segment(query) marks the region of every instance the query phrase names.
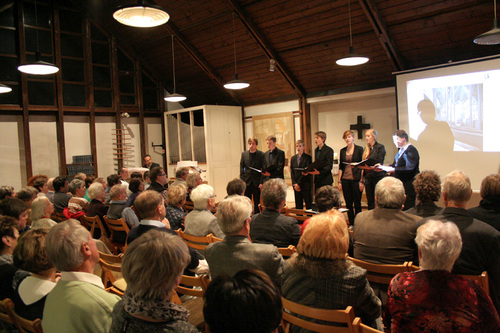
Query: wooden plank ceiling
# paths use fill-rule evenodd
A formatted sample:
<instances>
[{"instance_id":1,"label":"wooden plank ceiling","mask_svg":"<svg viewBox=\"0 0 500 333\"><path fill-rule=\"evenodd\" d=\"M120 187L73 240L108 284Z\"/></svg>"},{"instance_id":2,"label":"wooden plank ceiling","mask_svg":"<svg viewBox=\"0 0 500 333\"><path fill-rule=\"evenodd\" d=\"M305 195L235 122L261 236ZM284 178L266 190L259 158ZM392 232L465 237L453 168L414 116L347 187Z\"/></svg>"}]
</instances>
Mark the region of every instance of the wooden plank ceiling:
<instances>
[{"instance_id":1,"label":"wooden plank ceiling","mask_svg":"<svg viewBox=\"0 0 500 333\"><path fill-rule=\"evenodd\" d=\"M176 35L175 49L177 92L187 96L184 107L206 104L252 105L329 94L337 92L392 86L396 80L392 72L499 54L500 46L480 46L471 42L475 36L491 29L493 17L493 4L491 0L449 0L445 1L425 0L351 0L353 43L356 52L371 57L367 64L354 67L340 67L334 62L347 53L349 48L348 6L346 0L205 0L156 0L156 4L165 8L171 16L169 22L161 27L143 29L127 27L116 22L112 17L113 10L120 5L133 3L135 0L72 0L79 6L86 9L90 16L102 24L124 45L132 52L162 81L170 92L172 87L171 34ZM234 92L224 89L222 85L235 77L232 28L234 14L238 77L252 84L249 88ZM270 58L277 60L276 71L269 72Z\"/></svg>"}]
</instances>

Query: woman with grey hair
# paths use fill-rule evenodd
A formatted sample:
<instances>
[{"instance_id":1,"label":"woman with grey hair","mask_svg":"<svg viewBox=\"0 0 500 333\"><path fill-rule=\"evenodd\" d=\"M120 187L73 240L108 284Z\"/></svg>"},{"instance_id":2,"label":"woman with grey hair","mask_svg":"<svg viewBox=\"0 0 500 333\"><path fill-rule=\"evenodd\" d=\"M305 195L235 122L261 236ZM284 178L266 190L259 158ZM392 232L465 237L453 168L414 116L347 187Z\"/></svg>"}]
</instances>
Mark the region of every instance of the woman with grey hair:
<instances>
[{"instance_id":1,"label":"woman with grey hair","mask_svg":"<svg viewBox=\"0 0 500 333\"><path fill-rule=\"evenodd\" d=\"M454 264L460 254L462 246L462 239L458 228L454 223L429 220L417 230L416 242L419 250L420 270L413 272L406 272L396 275L389 286L387 306L384 320L386 327L390 327L392 332L499 332L500 328L499 318L491 300L484 290L475 282L451 273Z\"/></svg>"},{"instance_id":2,"label":"woman with grey hair","mask_svg":"<svg viewBox=\"0 0 500 333\"><path fill-rule=\"evenodd\" d=\"M173 290L179 283L184 269L187 265L190 259L187 246L180 237L156 230L150 230L130 244L123 258L122 265L122 273L127 285L123 298L114 306L110 333L143 332L199 332L196 328L188 322L189 312L185 308L169 301Z\"/></svg>"},{"instance_id":3,"label":"woman with grey hair","mask_svg":"<svg viewBox=\"0 0 500 333\"><path fill-rule=\"evenodd\" d=\"M210 210L215 208L215 196L213 187L206 184L201 184L194 189L191 194L191 199L194 205L194 210L190 212L186 215L184 224L185 228L185 233L194 236L205 236L211 233L216 237L220 238L224 238L224 234L217 223L217 220Z\"/></svg>"},{"instance_id":4,"label":"woman with grey hair","mask_svg":"<svg viewBox=\"0 0 500 333\"><path fill-rule=\"evenodd\" d=\"M57 223L50 218L50 217L54 211L54 207L52 203L47 197L38 197L33 201L30 214L30 217L32 221L32 229L45 228L49 228L57 224Z\"/></svg>"}]
</instances>

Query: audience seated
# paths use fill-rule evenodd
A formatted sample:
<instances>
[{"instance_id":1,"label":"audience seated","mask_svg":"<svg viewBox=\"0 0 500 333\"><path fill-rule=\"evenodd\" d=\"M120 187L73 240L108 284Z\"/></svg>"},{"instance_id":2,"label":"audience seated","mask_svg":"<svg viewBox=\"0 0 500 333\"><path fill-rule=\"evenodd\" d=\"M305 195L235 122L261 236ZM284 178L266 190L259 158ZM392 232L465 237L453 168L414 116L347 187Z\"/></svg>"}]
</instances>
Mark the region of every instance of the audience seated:
<instances>
[{"instance_id":1,"label":"audience seated","mask_svg":"<svg viewBox=\"0 0 500 333\"><path fill-rule=\"evenodd\" d=\"M28 205L23 201L17 198L8 198L0 201L0 213L6 216L9 216L13 218L17 221L17 227L20 233L24 232L24 231L29 229L29 226L26 225L28 219L29 213L28 214L29 209Z\"/></svg>"},{"instance_id":2,"label":"audience seated","mask_svg":"<svg viewBox=\"0 0 500 333\"><path fill-rule=\"evenodd\" d=\"M478 207L471 208L467 211L471 216L488 224L495 228L496 230L500 231L500 174L492 174L484 178L481 184L480 193L482 199Z\"/></svg>"},{"instance_id":3,"label":"audience seated","mask_svg":"<svg viewBox=\"0 0 500 333\"><path fill-rule=\"evenodd\" d=\"M196 187L190 195L194 205L194 209L186 215L184 224L186 233L195 236L205 236L211 233L216 237L223 238L224 234L217 223L217 220L210 210L215 207L215 202L214 189L209 185L203 184Z\"/></svg>"},{"instance_id":4,"label":"audience seated","mask_svg":"<svg viewBox=\"0 0 500 333\"><path fill-rule=\"evenodd\" d=\"M186 188L181 185L173 185L175 186L170 186L167 194L167 198L168 204L166 208L166 217L170 224L172 230L177 230L180 228L184 229L184 219L186 215L184 211L183 207L186 201Z\"/></svg>"},{"instance_id":5,"label":"audience seated","mask_svg":"<svg viewBox=\"0 0 500 333\"><path fill-rule=\"evenodd\" d=\"M138 195L144 191L144 185L142 179L136 178L132 178L130 181L129 185L129 189L131 193L127 200L127 206L129 207L133 206L135 200Z\"/></svg>"},{"instance_id":6,"label":"audience seated","mask_svg":"<svg viewBox=\"0 0 500 333\"><path fill-rule=\"evenodd\" d=\"M442 213L430 218L445 221L450 221L456 224L460 232L462 239L462 250L451 271L456 274L478 275L487 270L489 279L490 295L493 302L498 312L500 311L500 232L491 226L483 222L472 217L465 208L472 193L471 184L469 178L461 171L455 170L447 175L444 180L442 194L445 207ZM419 223L420 225L426 222L426 218Z\"/></svg>"},{"instance_id":7,"label":"audience seated","mask_svg":"<svg viewBox=\"0 0 500 333\"><path fill-rule=\"evenodd\" d=\"M189 168L187 167L181 167L176 170L176 180L170 185L174 186L179 185L184 185L186 188L186 190L188 186L187 185L186 180L189 174Z\"/></svg>"},{"instance_id":8,"label":"audience seated","mask_svg":"<svg viewBox=\"0 0 500 333\"><path fill-rule=\"evenodd\" d=\"M138 196L135 203L135 207L142 218L138 226L135 227L130 230L127 239L127 243L130 244L143 234L150 230L155 229L174 235L180 238L177 233L169 228L168 220L165 219L165 206L163 198L160 194L155 191L145 191ZM192 249L188 249L191 257L190 262L187 267L187 269L196 269L199 263L198 255L196 251Z\"/></svg>"},{"instance_id":9,"label":"audience seated","mask_svg":"<svg viewBox=\"0 0 500 333\"><path fill-rule=\"evenodd\" d=\"M0 235L1 239L0 246L0 265L9 264L13 264L13 253L18 241L19 236L18 225L17 221L13 218L8 216L0 216Z\"/></svg>"},{"instance_id":10,"label":"audience seated","mask_svg":"<svg viewBox=\"0 0 500 333\"><path fill-rule=\"evenodd\" d=\"M28 186L21 188L18 192L16 196L19 199L23 200L29 206L27 207L31 207L31 204L38 194L38 190L32 186Z\"/></svg>"},{"instance_id":11,"label":"audience seated","mask_svg":"<svg viewBox=\"0 0 500 333\"><path fill-rule=\"evenodd\" d=\"M283 297L291 301L308 306L325 309L344 309L348 306L353 306L356 316L361 317L362 322L375 328L381 328L381 302L375 295L366 278L366 271L346 259L349 242L349 233L344 216L336 210L331 210L312 217L299 242L296 254L286 261L283 276L282 289Z\"/></svg>"},{"instance_id":12,"label":"audience seated","mask_svg":"<svg viewBox=\"0 0 500 333\"><path fill-rule=\"evenodd\" d=\"M186 179L187 191L187 200L191 202L190 195L192 191L192 190L203 183L203 181L199 172L191 172L193 173L189 173Z\"/></svg>"},{"instance_id":13,"label":"audience seated","mask_svg":"<svg viewBox=\"0 0 500 333\"><path fill-rule=\"evenodd\" d=\"M129 188L128 190L129 184L130 175L128 169L123 167L118 170L118 174L120 177L120 184L125 187L127 195L128 197L129 193Z\"/></svg>"},{"instance_id":14,"label":"audience seated","mask_svg":"<svg viewBox=\"0 0 500 333\"><path fill-rule=\"evenodd\" d=\"M124 296L114 307L112 315L112 324L109 333L144 332L199 332L196 328L188 322L189 311L179 305L169 301L174 288L179 284L183 271L189 262L190 258L187 245L180 237L155 230L150 230L134 241L126 250L122 263L122 273L127 285Z\"/></svg>"},{"instance_id":15,"label":"audience seated","mask_svg":"<svg viewBox=\"0 0 500 333\"><path fill-rule=\"evenodd\" d=\"M279 290L270 280L268 276L264 272L256 270L242 270L232 277L225 275L219 276L212 281L208 287L204 297L205 301L203 312L208 329L212 333L219 333L234 332L245 333L262 332L264 333L277 332L282 316L282 307L281 296Z\"/></svg>"},{"instance_id":16,"label":"audience seated","mask_svg":"<svg viewBox=\"0 0 500 333\"><path fill-rule=\"evenodd\" d=\"M136 214L131 208L127 206L127 196L125 187L122 185L114 185L110 191L110 197L111 199L109 208L107 213L107 217L113 219L118 219L123 218L129 226L131 228L139 225L139 221ZM123 243L125 240L126 235L123 235ZM116 242L122 242L119 240L115 239Z\"/></svg>"},{"instance_id":17,"label":"audience seated","mask_svg":"<svg viewBox=\"0 0 500 333\"><path fill-rule=\"evenodd\" d=\"M233 275L243 269L255 269L265 271L278 287L281 283L281 276L284 262L282 257L277 248L270 244L260 244L252 243L248 240L252 210L251 200L243 196L233 195L221 201L217 210L217 221L221 229L226 236L222 241L209 244L205 250L205 255L210 268L212 279L222 274Z\"/></svg>"},{"instance_id":18,"label":"audience seated","mask_svg":"<svg viewBox=\"0 0 500 333\"><path fill-rule=\"evenodd\" d=\"M84 180L88 177L87 176L85 173L79 172L81 173L77 173L74 177L74 179L78 179L82 181L86 181Z\"/></svg>"},{"instance_id":19,"label":"audience seated","mask_svg":"<svg viewBox=\"0 0 500 333\"><path fill-rule=\"evenodd\" d=\"M76 178L69 184L68 188L72 196L68 203L68 207L70 214L75 219L75 214L83 212L84 213L87 211L89 203L84 197L86 190L84 181Z\"/></svg>"},{"instance_id":20,"label":"audience seated","mask_svg":"<svg viewBox=\"0 0 500 333\"><path fill-rule=\"evenodd\" d=\"M388 293L388 300L384 318L385 325L393 333L404 332L500 332L499 318L491 300L483 289L477 283L451 273L455 260L459 257L462 245L460 233L456 225L450 221L445 223L434 220L429 220L417 230L416 242L419 248L420 270L415 272L407 272L396 275L390 285Z\"/></svg>"},{"instance_id":21,"label":"audience seated","mask_svg":"<svg viewBox=\"0 0 500 333\"><path fill-rule=\"evenodd\" d=\"M226 188L227 194L227 196L236 195L244 195L246 188L246 183L242 180L239 178L235 178L229 182L228 183Z\"/></svg>"},{"instance_id":22,"label":"audience seated","mask_svg":"<svg viewBox=\"0 0 500 333\"><path fill-rule=\"evenodd\" d=\"M332 209L339 209L341 205L341 199L340 192L331 185L325 185L320 188L316 191L315 198L316 210L320 213L328 211ZM301 234L303 233L310 220L311 219L307 219L301 226Z\"/></svg>"},{"instance_id":23,"label":"audience seated","mask_svg":"<svg viewBox=\"0 0 500 333\"><path fill-rule=\"evenodd\" d=\"M98 182L94 182L88 189L89 198L91 199L87 212L87 216L91 217L98 216L104 223L103 216L106 215L109 208L108 206L104 205L103 201L105 200L106 193L104 188L102 184ZM99 238L100 236L100 230L98 235L94 235L94 237Z\"/></svg>"},{"instance_id":24,"label":"audience seated","mask_svg":"<svg viewBox=\"0 0 500 333\"><path fill-rule=\"evenodd\" d=\"M31 276L18 276L14 277L12 285L17 295L13 299L15 306L16 313L29 320L33 320L38 318L42 318L46 298L55 286L58 278L55 267L47 256L45 240L49 229L36 229L25 232L19 239L18 243L14 251L14 265L18 268L31 273Z\"/></svg>"},{"instance_id":25,"label":"audience seated","mask_svg":"<svg viewBox=\"0 0 500 333\"><path fill-rule=\"evenodd\" d=\"M55 178L49 178L47 182L48 192L46 193L47 199L48 197L50 201L53 202L53 197L55 193L55 190L53 186L53 182Z\"/></svg>"},{"instance_id":26,"label":"audience seated","mask_svg":"<svg viewBox=\"0 0 500 333\"><path fill-rule=\"evenodd\" d=\"M147 172L144 172L143 176L145 188L146 191L148 189L151 183L150 175L150 171L145 171ZM156 166L152 166L151 169L155 167Z\"/></svg>"},{"instance_id":27,"label":"audience seated","mask_svg":"<svg viewBox=\"0 0 500 333\"><path fill-rule=\"evenodd\" d=\"M93 175L89 175L84 179L86 191L84 197L89 203L91 199L90 198L88 195L88 189L93 182L95 181L96 177Z\"/></svg>"},{"instance_id":28,"label":"audience seated","mask_svg":"<svg viewBox=\"0 0 500 333\"><path fill-rule=\"evenodd\" d=\"M40 197L45 197L49 191L48 184L48 177L44 175L38 175L33 181L33 182L32 186L38 190L38 192L37 196Z\"/></svg>"},{"instance_id":29,"label":"audience seated","mask_svg":"<svg viewBox=\"0 0 500 333\"><path fill-rule=\"evenodd\" d=\"M47 197L37 197L33 202L31 208L30 216L32 223L31 225L32 229L49 228L53 226L57 223L50 218L54 210L54 206Z\"/></svg>"},{"instance_id":30,"label":"audience seated","mask_svg":"<svg viewBox=\"0 0 500 333\"><path fill-rule=\"evenodd\" d=\"M151 183L149 187L148 186L148 190L153 190L161 194L166 203L167 201L167 185L168 181L167 176L162 167L155 167L151 169L150 174Z\"/></svg>"},{"instance_id":31,"label":"audience seated","mask_svg":"<svg viewBox=\"0 0 500 333\"><path fill-rule=\"evenodd\" d=\"M69 186L68 180L62 176L57 176L53 182L53 186L55 191L52 202L53 202L56 213L63 213L64 208L68 207L68 205L71 195L67 194Z\"/></svg>"},{"instance_id":32,"label":"audience seated","mask_svg":"<svg viewBox=\"0 0 500 333\"><path fill-rule=\"evenodd\" d=\"M261 196L265 209L262 213L253 215L250 230L250 236L253 243L262 243L273 244L278 247L288 247L290 244L296 246L300 238L301 231L296 219L292 217L288 217L280 213L286 202L287 186L284 180L280 178L274 178L264 183L262 189Z\"/></svg>"},{"instance_id":33,"label":"audience seated","mask_svg":"<svg viewBox=\"0 0 500 333\"><path fill-rule=\"evenodd\" d=\"M435 171L429 170L425 170L418 174L413 182L413 184L418 202L416 206L405 211L408 213L413 214L423 218L439 214L442 212L443 208L436 205L435 203L439 200L441 193L441 181L439 175Z\"/></svg>"},{"instance_id":34,"label":"audience seated","mask_svg":"<svg viewBox=\"0 0 500 333\"><path fill-rule=\"evenodd\" d=\"M400 180L393 177L385 177L376 184L375 193L376 208L372 210L360 213L355 217L355 224L353 228L354 248L354 257L363 260L377 264L402 264L406 261L412 261L416 263L418 261L417 250L414 240L416 235L417 224L421 217L401 211L405 200L405 192L403 184Z\"/></svg>"},{"instance_id":35,"label":"audience seated","mask_svg":"<svg viewBox=\"0 0 500 333\"><path fill-rule=\"evenodd\" d=\"M88 231L75 220L70 219L51 228L46 238L46 250L49 258L61 274L61 278L47 297L44 308L42 326L45 333L60 332L90 333L109 332L111 324L111 315L114 305L119 301L119 297L105 291L100 277L93 274L94 268L99 259L99 254L94 240Z\"/></svg>"},{"instance_id":36,"label":"audience seated","mask_svg":"<svg viewBox=\"0 0 500 333\"><path fill-rule=\"evenodd\" d=\"M6 198L13 197L15 197L16 194L13 186L1 186L0 189L0 201Z\"/></svg>"},{"instance_id":37,"label":"audience seated","mask_svg":"<svg viewBox=\"0 0 500 333\"><path fill-rule=\"evenodd\" d=\"M109 195L109 192L114 185L116 185L121 184L120 180L120 176L116 174L112 174L107 177L107 187L104 187L106 191L106 195L104 203L107 204L109 204L109 202L111 199Z\"/></svg>"}]
</instances>

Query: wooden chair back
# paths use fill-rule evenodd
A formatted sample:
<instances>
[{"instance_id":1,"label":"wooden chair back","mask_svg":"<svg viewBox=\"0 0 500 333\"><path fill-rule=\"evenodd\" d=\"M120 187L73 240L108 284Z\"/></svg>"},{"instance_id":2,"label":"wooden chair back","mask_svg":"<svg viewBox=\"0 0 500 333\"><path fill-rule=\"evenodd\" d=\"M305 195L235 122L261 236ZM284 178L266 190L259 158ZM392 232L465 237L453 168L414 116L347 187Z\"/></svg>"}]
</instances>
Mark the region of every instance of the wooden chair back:
<instances>
[{"instance_id":1,"label":"wooden chair back","mask_svg":"<svg viewBox=\"0 0 500 333\"><path fill-rule=\"evenodd\" d=\"M213 241L213 235L211 234L206 235L208 236L194 236L186 234L185 232L179 229L177 232L184 240L188 246L194 249L201 250L205 250L208 244L212 243Z\"/></svg>"},{"instance_id":2,"label":"wooden chair back","mask_svg":"<svg viewBox=\"0 0 500 333\"><path fill-rule=\"evenodd\" d=\"M290 208L286 208L285 215L294 218L301 224L306 220L312 217L317 214L312 212L308 212L302 209Z\"/></svg>"},{"instance_id":3,"label":"wooden chair back","mask_svg":"<svg viewBox=\"0 0 500 333\"><path fill-rule=\"evenodd\" d=\"M112 288L120 291L123 296L123 291L124 291L114 285L116 281L116 277L114 276L113 272L121 273L121 265L123 254L115 255L107 254L99 251L99 264L101 267L101 277L103 284L108 291L116 293L114 290L108 290L108 288Z\"/></svg>"},{"instance_id":4,"label":"wooden chair back","mask_svg":"<svg viewBox=\"0 0 500 333\"><path fill-rule=\"evenodd\" d=\"M289 257L293 255L297 250L295 246L291 245L290 245L286 248L278 248L279 253L284 257Z\"/></svg>"},{"instance_id":5,"label":"wooden chair back","mask_svg":"<svg viewBox=\"0 0 500 333\"><path fill-rule=\"evenodd\" d=\"M101 233L101 237L103 236L109 239L109 236L106 230L103 226L103 222L100 220L99 216L90 217L86 215L82 215L82 219L86 221L87 225L91 228L89 230L93 237L94 237L94 231L99 229Z\"/></svg>"},{"instance_id":6,"label":"wooden chair back","mask_svg":"<svg viewBox=\"0 0 500 333\"><path fill-rule=\"evenodd\" d=\"M366 325L361 322L361 318L357 317L356 317L353 322L354 332L357 333L383 333L383 332Z\"/></svg>"},{"instance_id":7,"label":"wooden chair back","mask_svg":"<svg viewBox=\"0 0 500 333\"><path fill-rule=\"evenodd\" d=\"M22 317L16 313L14 307L11 308L13 309L9 310L8 310L11 316L16 322L20 333L32 332L33 333L43 333L42 324L42 322L40 318L38 318L34 320L29 320L25 318Z\"/></svg>"},{"instance_id":8,"label":"wooden chair back","mask_svg":"<svg viewBox=\"0 0 500 333\"><path fill-rule=\"evenodd\" d=\"M181 281L180 285L175 288L175 292L188 295L202 298L210 281L208 275L192 276L182 275ZM190 288L192 287L199 287L197 288Z\"/></svg>"},{"instance_id":9,"label":"wooden chair back","mask_svg":"<svg viewBox=\"0 0 500 333\"><path fill-rule=\"evenodd\" d=\"M138 211L134 205L133 205L130 207L132 210L136 215L139 221L142 219Z\"/></svg>"},{"instance_id":10,"label":"wooden chair back","mask_svg":"<svg viewBox=\"0 0 500 333\"><path fill-rule=\"evenodd\" d=\"M412 265L412 262L406 262L400 265L395 265L375 264L367 262L362 260L349 257L348 259L350 260L358 266L363 268L368 271L366 277L368 281L376 283L384 284L388 285L391 281L394 276L399 273L408 271L408 267Z\"/></svg>"},{"instance_id":11,"label":"wooden chair back","mask_svg":"<svg viewBox=\"0 0 500 333\"><path fill-rule=\"evenodd\" d=\"M186 213L188 213L193 210L194 210L194 203L191 201L186 201L184 205L184 209Z\"/></svg>"},{"instance_id":12,"label":"wooden chair back","mask_svg":"<svg viewBox=\"0 0 500 333\"><path fill-rule=\"evenodd\" d=\"M110 231L111 232L110 239L114 246L118 248L120 252L124 253L126 249L127 245L126 243L124 244L118 243L116 240L116 233L119 232L124 232L128 235L130 229L126 222L125 222L124 218L116 219L112 219L107 217L107 216L103 216L104 220Z\"/></svg>"},{"instance_id":13,"label":"wooden chair back","mask_svg":"<svg viewBox=\"0 0 500 333\"><path fill-rule=\"evenodd\" d=\"M299 304L286 299L282 297L283 309L283 324L284 332L286 333L290 332L290 324L315 332L326 333L332 332L345 333L355 333L352 324L355 318L353 309L350 305L344 310L319 309ZM330 325L321 323L318 323L301 318L306 317L312 320L319 320L331 323Z\"/></svg>"},{"instance_id":14,"label":"wooden chair back","mask_svg":"<svg viewBox=\"0 0 500 333\"><path fill-rule=\"evenodd\" d=\"M67 218L64 214L63 212L53 212L55 213L51 214L51 219L57 222L62 222L67 220Z\"/></svg>"},{"instance_id":15,"label":"wooden chair back","mask_svg":"<svg viewBox=\"0 0 500 333\"><path fill-rule=\"evenodd\" d=\"M1 301L0 302L0 321L1 321L8 324L13 325L17 327L17 325L14 320L13 320L9 314L8 309L10 308L14 309L14 305L11 299L7 298L6 298Z\"/></svg>"}]
</instances>

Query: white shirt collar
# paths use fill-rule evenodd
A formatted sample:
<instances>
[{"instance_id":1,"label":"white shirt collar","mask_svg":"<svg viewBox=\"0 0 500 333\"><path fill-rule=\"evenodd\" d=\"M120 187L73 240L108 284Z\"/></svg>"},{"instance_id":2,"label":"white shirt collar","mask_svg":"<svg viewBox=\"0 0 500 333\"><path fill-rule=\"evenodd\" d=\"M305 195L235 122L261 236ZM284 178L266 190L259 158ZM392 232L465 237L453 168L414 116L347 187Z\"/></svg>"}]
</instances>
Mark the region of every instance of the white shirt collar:
<instances>
[{"instance_id":1,"label":"white shirt collar","mask_svg":"<svg viewBox=\"0 0 500 333\"><path fill-rule=\"evenodd\" d=\"M100 277L96 275L89 273L85 272L67 271L63 271L61 275L61 281L78 281L87 282L97 286L103 289L104 289L104 286Z\"/></svg>"},{"instance_id":2,"label":"white shirt collar","mask_svg":"<svg viewBox=\"0 0 500 333\"><path fill-rule=\"evenodd\" d=\"M143 225L154 226L160 228L166 228L166 227L162 222L155 220L150 220L144 219L140 221L140 224Z\"/></svg>"},{"instance_id":3,"label":"white shirt collar","mask_svg":"<svg viewBox=\"0 0 500 333\"><path fill-rule=\"evenodd\" d=\"M411 143L407 143L407 145L406 145L399 149L401 149L400 155L401 154L411 145Z\"/></svg>"}]
</instances>

